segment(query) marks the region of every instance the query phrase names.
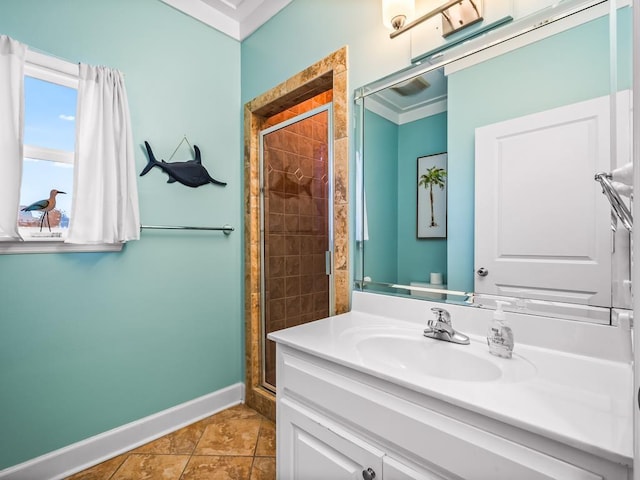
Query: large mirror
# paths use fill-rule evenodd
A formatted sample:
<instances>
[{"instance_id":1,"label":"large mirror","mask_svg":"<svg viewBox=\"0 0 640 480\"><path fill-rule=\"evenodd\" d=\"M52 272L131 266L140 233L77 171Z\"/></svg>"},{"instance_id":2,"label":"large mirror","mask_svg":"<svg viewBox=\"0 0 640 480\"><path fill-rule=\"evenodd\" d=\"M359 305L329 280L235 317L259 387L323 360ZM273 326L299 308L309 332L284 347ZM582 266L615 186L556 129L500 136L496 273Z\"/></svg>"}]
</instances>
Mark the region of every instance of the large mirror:
<instances>
[{"instance_id":1,"label":"large mirror","mask_svg":"<svg viewBox=\"0 0 640 480\"><path fill-rule=\"evenodd\" d=\"M495 31L476 42L476 51L470 54L468 45L446 53L437 63L416 66L356 90L361 140L357 147L356 284L358 288L438 300L491 304L491 299L510 297L514 308L545 314L565 313L567 317L610 324L612 307L630 308L630 233L611 212L611 207L594 175L613 172L616 190L628 206L630 189L624 168L631 160L631 8L603 1L561 11L548 8L511 26L508 35Z\"/></svg>"}]
</instances>

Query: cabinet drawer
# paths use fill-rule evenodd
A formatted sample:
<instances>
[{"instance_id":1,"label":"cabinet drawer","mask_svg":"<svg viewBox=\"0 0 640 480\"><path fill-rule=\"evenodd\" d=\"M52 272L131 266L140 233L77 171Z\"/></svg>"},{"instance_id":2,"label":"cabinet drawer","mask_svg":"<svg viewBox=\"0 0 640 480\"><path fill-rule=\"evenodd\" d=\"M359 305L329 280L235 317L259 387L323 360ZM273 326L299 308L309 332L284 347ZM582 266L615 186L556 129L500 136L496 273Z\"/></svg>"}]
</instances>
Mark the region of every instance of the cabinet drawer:
<instances>
[{"instance_id":1,"label":"cabinet drawer","mask_svg":"<svg viewBox=\"0 0 640 480\"><path fill-rule=\"evenodd\" d=\"M290 395L331 414L346 423L365 431L376 443L390 444L413 456L423 459L427 466L432 465L461 478L480 480L547 480L555 479L568 480L603 480L601 476L507 439L403 399L357 380L356 376L348 377L307 360L292 350L279 346L278 402Z\"/></svg>"}]
</instances>

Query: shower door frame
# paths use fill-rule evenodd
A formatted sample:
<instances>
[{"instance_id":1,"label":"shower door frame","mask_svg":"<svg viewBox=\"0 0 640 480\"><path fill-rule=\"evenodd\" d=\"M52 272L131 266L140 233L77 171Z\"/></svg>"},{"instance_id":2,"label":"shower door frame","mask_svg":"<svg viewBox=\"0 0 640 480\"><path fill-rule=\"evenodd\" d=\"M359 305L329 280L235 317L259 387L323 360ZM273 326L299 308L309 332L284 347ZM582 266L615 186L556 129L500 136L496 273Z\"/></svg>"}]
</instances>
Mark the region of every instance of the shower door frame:
<instances>
[{"instance_id":1,"label":"shower door frame","mask_svg":"<svg viewBox=\"0 0 640 480\"><path fill-rule=\"evenodd\" d=\"M335 244L334 233L334 173L333 122L333 101L327 103L260 131L259 136L259 189L260 267L260 352L261 386L274 394L277 388L266 381L266 305L265 282L265 233L264 204L265 200L264 149L264 138L269 134L305 120L326 111L327 115L327 173L328 177L327 208L327 223L328 249L325 253L326 268L328 279L328 307L330 316L335 315L335 296L333 256Z\"/></svg>"},{"instance_id":2,"label":"shower door frame","mask_svg":"<svg viewBox=\"0 0 640 480\"><path fill-rule=\"evenodd\" d=\"M260 323L259 299L260 295L259 212L259 132L267 123L268 119L304 101L332 90L333 110L333 136L332 140L334 171L334 216L332 220L334 231L334 250L333 267L335 299L334 304L336 315L350 311L352 281L350 255L349 189L350 181L349 157L350 135L350 101L348 47L343 46L266 91L244 103L244 307L245 383L244 400L246 404L274 422L276 418L275 394L261 386L261 363L259 329Z\"/></svg>"}]
</instances>

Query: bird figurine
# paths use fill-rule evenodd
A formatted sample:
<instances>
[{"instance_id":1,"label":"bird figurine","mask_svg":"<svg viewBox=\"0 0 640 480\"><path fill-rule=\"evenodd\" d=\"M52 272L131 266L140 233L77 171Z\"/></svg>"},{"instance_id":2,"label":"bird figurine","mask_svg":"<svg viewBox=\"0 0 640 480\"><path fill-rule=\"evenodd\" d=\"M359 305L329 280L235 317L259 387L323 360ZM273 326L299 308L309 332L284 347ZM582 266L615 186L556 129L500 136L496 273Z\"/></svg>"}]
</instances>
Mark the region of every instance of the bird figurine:
<instances>
[{"instance_id":1,"label":"bird figurine","mask_svg":"<svg viewBox=\"0 0 640 480\"><path fill-rule=\"evenodd\" d=\"M48 212L54 209L56 205L56 196L59 194L66 194L66 192L57 190L58 189L51 189L49 198L37 201L21 209L21 211L39 211L43 212L40 221L40 231L42 231L44 219L47 218L47 223L50 232L51 230L50 223L48 215Z\"/></svg>"}]
</instances>

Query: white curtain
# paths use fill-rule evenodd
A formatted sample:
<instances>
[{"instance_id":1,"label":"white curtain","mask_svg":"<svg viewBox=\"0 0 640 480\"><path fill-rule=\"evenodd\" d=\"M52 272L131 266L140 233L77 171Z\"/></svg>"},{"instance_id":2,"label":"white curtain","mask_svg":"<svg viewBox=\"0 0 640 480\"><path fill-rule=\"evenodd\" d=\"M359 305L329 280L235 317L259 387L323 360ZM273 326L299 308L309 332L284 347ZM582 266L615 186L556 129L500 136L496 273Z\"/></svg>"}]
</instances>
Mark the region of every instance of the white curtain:
<instances>
[{"instance_id":1,"label":"white curtain","mask_svg":"<svg viewBox=\"0 0 640 480\"><path fill-rule=\"evenodd\" d=\"M67 243L96 244L113 244L139 239L140 233L138 198L130 117L123 75L117 70L80 64L80 80L78 92L73 204Z\"/></svg>"},{"instance_id":2,"label":"white curtain","mask_svg":"<svg viewBox=\"0 0 640 480\"><path fill-rule=\"evenodd\" d=\"M0 92L0 240L20 240L17 225L23 158L23 137L24 83L23 78L25 57L27 50L27 46L4 35L0 35Z\"/></svg>"}]
</instances>

